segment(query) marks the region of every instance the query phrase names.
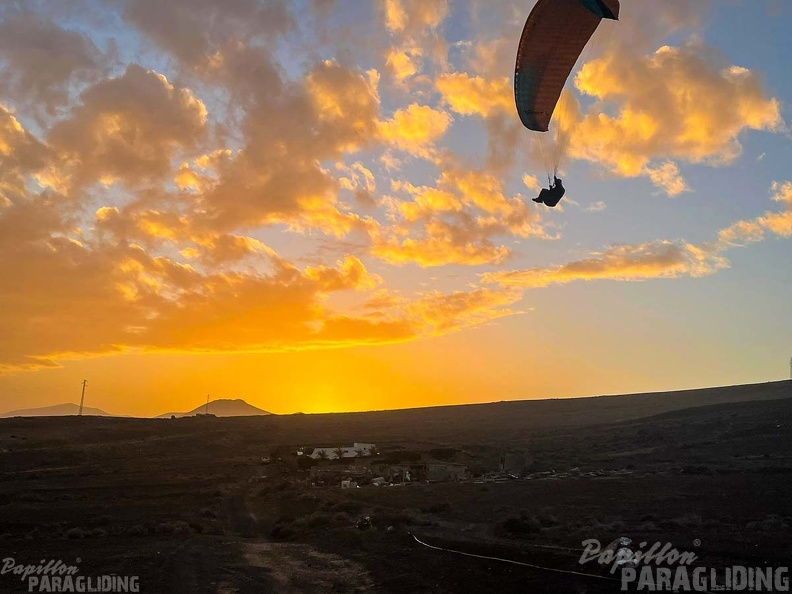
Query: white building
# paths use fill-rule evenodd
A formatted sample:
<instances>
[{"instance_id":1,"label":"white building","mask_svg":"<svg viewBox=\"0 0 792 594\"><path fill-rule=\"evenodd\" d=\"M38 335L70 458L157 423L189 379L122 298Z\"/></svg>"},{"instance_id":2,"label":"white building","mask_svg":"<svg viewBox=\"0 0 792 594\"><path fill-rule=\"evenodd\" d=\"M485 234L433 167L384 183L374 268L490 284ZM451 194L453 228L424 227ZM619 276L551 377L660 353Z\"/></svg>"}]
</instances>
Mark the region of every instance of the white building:
<instances>
[{"instance_id":1,"label":"white building","mask_svg":"<svg viewBox=\"0 0 792 594\"><path fill-rule=\"evenodd\" d=\"M360 443L356 442L352 446L334 447L323 447L315 448L310 455L311 458L316 459L334 460L340 458L352 458L370 456L374 453L376 449L375 444L369 443Z\"/></svg>"}]
</instances>

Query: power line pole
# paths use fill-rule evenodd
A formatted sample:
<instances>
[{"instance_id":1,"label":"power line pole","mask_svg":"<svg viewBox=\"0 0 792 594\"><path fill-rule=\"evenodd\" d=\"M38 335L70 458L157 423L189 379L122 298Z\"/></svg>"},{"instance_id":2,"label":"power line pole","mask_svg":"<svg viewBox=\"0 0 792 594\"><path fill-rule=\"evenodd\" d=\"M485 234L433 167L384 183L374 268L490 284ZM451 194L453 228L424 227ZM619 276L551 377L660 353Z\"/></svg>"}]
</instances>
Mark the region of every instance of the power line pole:
<instances>
[{"instance_id":1,"label":"power line pole","mask_svg":"<svg viewBox=\"0 0 792 594\"><path fill-rule=\"evenodd\" d=\"M792 379L792 357L790 357L790 379Z\"/></svg>"},{"instance_id":2,"label":"power line pole","mask_svg":"<svg viewBox=\"0 0 792 594\"><path fill-rule=\"evenodd\" d=\"M82 416L83 412L83 408L85 392L86 388L87 380L83 380L82 385L82 391L80 404L78 416Z\"/></svg>"},{"instance_id":3,"label":"power line pole","mask_svg":"<svg viewBox=\"0 0 792 594\"><path fill-rule=\"evenodd\" d=\"M205 414L208 415L209 408L209 404L210 394L207 394L207 396L205 408Z\"/></svg>"}]
</instances>

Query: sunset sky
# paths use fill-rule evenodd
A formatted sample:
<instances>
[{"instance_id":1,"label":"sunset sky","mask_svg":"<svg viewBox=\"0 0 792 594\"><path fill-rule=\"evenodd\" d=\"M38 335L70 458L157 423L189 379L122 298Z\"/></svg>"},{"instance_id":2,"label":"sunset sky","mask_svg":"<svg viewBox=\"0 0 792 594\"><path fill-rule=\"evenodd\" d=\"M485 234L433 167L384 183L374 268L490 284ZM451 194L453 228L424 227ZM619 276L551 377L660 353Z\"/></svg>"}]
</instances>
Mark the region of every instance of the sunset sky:
<instances>
[{"instance_id":1,"label":"sunset sky","mask_svg":"<svg viewBox=\"0 0 792 594\"><path fill-rule=\"evenodd\" d=\"M86 404L113 413L145 416L194 408L206 398L238 398L275 413L343 411L653 391L784 379L792 351L792 2L785 0L622 0L621 21L603 21L569 80L553 123L569 131L559 168L568 194L555 210L530 202L546 179L544 156L554 137L523 129L515 112L512 85L516 47L533 0L0 0L0 411L79 401L81 380L88 379Z\"/></svg>"}]
</instances>

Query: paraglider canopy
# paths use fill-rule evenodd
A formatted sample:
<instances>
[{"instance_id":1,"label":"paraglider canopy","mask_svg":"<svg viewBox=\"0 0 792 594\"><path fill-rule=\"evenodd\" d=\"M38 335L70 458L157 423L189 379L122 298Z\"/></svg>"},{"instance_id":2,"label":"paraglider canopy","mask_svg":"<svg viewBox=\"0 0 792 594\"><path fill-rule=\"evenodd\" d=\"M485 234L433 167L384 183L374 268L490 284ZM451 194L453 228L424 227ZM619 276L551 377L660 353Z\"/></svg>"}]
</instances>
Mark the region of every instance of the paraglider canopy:
<instances>
[{"instance_id":1,"label":"paraglider canopy","mask_svg":"<svg viewBox=\"0 0 792 594\"><path fill-rule=\"evenodd\" d=\"M527 20L520 41L517 56L514 82L515 98L518 114L524 126L532 130L544 132L548 130L552 115L566 81L578 58L602 19L618 19L620 7L619 0L538 0Z\"/></svg>"}]
</instances>

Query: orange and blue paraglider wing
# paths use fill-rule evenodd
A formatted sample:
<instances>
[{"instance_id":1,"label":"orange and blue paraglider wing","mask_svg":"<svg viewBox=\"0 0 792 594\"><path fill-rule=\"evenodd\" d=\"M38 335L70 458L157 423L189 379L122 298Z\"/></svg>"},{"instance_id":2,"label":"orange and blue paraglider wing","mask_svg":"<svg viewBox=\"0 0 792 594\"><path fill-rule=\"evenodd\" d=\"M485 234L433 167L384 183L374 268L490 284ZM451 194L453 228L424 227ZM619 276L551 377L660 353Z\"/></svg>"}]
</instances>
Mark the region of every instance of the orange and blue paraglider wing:
<instances>
[{"instance_id":1,"label":"orange and blue paraglider wing","mask_svg":"<svg viewBox=\"0 0 792 594\"><path fill-rule=\"evenodd\" d=\"M515 97L518 114L525 128L538 131L547 131L555 107L565 83L582 51L603 18L618 19L620 5L618 0L539 0L527 19L520 41L517 56L514 83Z\"/></svg>"}]
</instances>

